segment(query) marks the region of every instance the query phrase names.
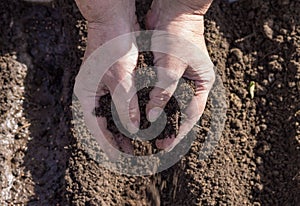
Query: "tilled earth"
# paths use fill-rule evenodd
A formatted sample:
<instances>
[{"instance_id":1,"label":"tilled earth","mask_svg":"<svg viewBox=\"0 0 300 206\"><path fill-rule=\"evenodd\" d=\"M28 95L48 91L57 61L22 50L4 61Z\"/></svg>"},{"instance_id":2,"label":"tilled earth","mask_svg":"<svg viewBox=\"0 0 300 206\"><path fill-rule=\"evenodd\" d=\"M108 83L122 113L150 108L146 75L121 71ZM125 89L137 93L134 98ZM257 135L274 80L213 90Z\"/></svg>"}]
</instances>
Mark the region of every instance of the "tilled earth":
<instances>
[{"instance_id":1,"label":"tilled earth","mask_svg":"<svg viewBox=\"0 0 300 206\"><path fill-rule=\"evenodd\" d=\"M190 150L177 164L166 170L154 175L136 177L115 173L102 166L87 151L74 127L71 108L74 80L80 66L86 43L86 24L73 0L56 0L48 5L28 3L17 0L6 1L0 0L0 83L1 87L0 96L1 125L0 130L0 205L245 205L300 205L300 51L300 0L276 0L262 1L258 0L240 1L230 4L220 0L215 0L206 17L206 39L209 51L218 73L218 83L222 80L225 90L227 108L225 125L221 137L209 158L201 158L205 141L212 127L214 101L220 88L216 87L210 98L207 108L198 126L193 129L197 136ZM150 5L151 0L140 0L136 2L139 22L143 26L144 16ZM151 54L146 52L140 55L139 72L145 66L151 66ZM255 94L253 99L249 93L250 81L255 81ZM222 115L216 117L222 122Z\"/></svg>"}]
</instances>

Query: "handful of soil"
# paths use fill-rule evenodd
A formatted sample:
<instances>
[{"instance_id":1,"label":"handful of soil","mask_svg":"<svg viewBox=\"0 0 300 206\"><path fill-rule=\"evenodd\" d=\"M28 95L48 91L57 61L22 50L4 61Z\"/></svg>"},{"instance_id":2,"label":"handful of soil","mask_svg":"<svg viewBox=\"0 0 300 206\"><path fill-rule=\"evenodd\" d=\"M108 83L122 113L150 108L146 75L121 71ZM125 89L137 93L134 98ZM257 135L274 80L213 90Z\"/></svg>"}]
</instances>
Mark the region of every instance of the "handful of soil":
<instances>
[{"instance_id":1,"label":"handful of soil","mask_svg":"<svg viewBox=\"0 0 300 206\"><path fill-rule=\"evenodd\" d=\"M149 122L146 117L146 106L149 100L149 94L153 88L153 86L157 80L157 76L156 72L155 67L151 65L153 57L151 52L144 52L140 54L139 59L135 73L135 85L137 89L137 93L139 101L140 116L140 132L134 135L138 137L141 135L142 131L148 128L152 125L159 121L160 117L156 122L152 123ZM181 78L180 81L174 94L164 109L166 117L166 124L163 130L157 137L150 141L152 143L156 138L163 139L168 137L174 134L177 135L182 117L182 113L189 103L194 94L195 85L193 81ZM107 121L107 127L109 131L116 135L121 133L116 125L121 126L121 124L118 118L113 119L113 114L115 118L117 115L114 114L116 111L112 103L112 99L110 94L101 97L99 101L99 107L95 108L95 112L96 116L106 117ZM126 136L130 135L122 133Z\"/></svg>"}]
</instances>

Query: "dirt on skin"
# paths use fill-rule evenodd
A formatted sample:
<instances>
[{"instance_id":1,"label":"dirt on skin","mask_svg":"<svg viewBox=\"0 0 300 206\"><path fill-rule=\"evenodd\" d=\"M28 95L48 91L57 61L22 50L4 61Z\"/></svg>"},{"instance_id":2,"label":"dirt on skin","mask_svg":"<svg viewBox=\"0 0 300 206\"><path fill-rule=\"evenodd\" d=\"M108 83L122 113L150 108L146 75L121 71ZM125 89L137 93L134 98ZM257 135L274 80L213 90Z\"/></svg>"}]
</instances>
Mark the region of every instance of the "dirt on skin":
<instances>
[{"instance_id":1,"label":"dirt on skin","mask_svg":"<svg viewBox=\"0 0 300 206\"><path fill-rule=\"evenodd\" d=\"M0 24L1 28L0 41L0 112L0 183L0 205L258 205L299 205L300 199L300 27L300 0L240 1L230 4L220 0L215 1L206 16L206 40L209 52L226 90L227 118L222 135L213 153L205 161L199 158L203 145L211 127L213 96L211 96L207 107L196 130L197 138L188 153L176 165L156 175L141 177L134 177L118 174L106 169L94 160L86 150L74 128L71 109L74 80L80 66L86 42L86 23L72 0L56 0L50 4L44 5L13 0L0 2ZM143 25L144 16L150 5L151 0L140 0L136 2L139 22ZM151 53L142 53L140 57L139 69L143 74L142 67L151 66ZM255 82L255 95L252 100L248 88L251 81ZM140 93L145 96L149 89Z\"/></svg>"}]
</instances>

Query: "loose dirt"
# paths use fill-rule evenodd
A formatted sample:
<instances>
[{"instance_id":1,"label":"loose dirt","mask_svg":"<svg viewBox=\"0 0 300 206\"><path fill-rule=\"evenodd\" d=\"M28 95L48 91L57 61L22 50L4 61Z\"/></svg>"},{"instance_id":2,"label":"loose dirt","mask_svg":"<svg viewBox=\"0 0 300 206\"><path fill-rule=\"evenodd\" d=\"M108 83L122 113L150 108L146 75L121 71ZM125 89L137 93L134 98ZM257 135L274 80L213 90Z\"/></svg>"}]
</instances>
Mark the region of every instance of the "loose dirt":
<instances>
[{"instance_id":1,"label":"loose dirt","mask_svg":"<svg viewBox=\"0 0 300 206\"><path fill-rule=\"evenodd\" d=\"M300 0L240 1L230 4L220 0L215 1L206 16L206 41L210 55L215 65L219 79L224 84L227 108L225 125L221 138L210 156L204 160L201 152L210 133L212 126L214 99L219 90L212 94L199 124L194 129L196 140L189 151L177 164L158 174L141 177L133 177L112 172L100 165L86 149L74 127L71 108L74 79L79 70L86 43L86 24L73 0L56 0L50 4L39 4L13 0L0 2L0 83L1 87L0 96L0 183L0 205L247 205L300 205L300 26ZM145 51L139 58L138 73L148 81L155 81L152 77L155 73L143 71L144 66L152 67L151 53ZM138 19L143 28L144 16L152 0L138 0L137 5ZM248 88L251 81L255 81L255 95L252 100ZM170 120L167 132L175 132L177 123ZM138 94L146 100L150 88L146 88ZM150 153L156 152L150 144L143 146ZM138 150L142 146L135 144ZM175 112L172 108L166 110Z\"/></svg>"}]
</instances>

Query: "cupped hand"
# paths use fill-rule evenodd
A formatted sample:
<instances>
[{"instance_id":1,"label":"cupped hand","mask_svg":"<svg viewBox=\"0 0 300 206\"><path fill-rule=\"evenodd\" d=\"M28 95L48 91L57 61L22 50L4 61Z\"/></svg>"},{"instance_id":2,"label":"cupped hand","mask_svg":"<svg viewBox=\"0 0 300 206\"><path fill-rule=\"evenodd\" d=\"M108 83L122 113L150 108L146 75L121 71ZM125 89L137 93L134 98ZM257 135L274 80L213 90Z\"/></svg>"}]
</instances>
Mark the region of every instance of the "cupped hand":
<instances>
[{"instance_id":1,"label":"cupped hand","mask_svg":"<svg viewBox=\"0 0 300 206\"><path fill-rule=\"evenodd\" d=\"M133 72L136 66L138 55L138 51L135 42L135 37L131 35L125 35L138 29L135 13L135 2L131 0L93 0L89 1L83 0L75 0L82 14L88 20L88 37L87 46L82 66L76 79L74 91L80 102L84 115L85 122L90 131L97 141L102 149L110 159L116 159L118 156L118 151L120 148L123 152L131 154L133 150L130 139L120 134L116 135L112 134L107 128L107 121L105 117L95 117L93 113L95 107L100 107L103 105L98 105L100 97L108 93L112 94L112 99L114 103L123 127L131 133L135 133L138 129L139 125L140 117L138 101L134 85ZM101 51L97 52L98 48L103 47L108 44L108 51L105 55L109 55L101 59ZM122 35L126 36L120 40L115 40L115 43L108 43ZM111 59L114 64L109 64ZM105 69L105 74L101 74Z\"/></svg>"},{"instance_id":2,"label":"cupped hand","mask_svg":"<svg viewBox=\"0 0 300 206\"><path fill-rule=\"evenodd\" d=\"M152 37L152 51L154 51L154 61L155 65L158 69L158 81L155 88L150 92L150 100L146 108L147 119L153 123L160 115L176 89L178 83L180 78L184 77L194 81L196 87L194 96L184 112L185 118L180 126L179 131L177 136L173 135L156 141L156 146L160 149L168 151L172 150L187 134L197 122L200 118L204 110L208 96L214 82L215 76L213 65L208 54L204 38L204 18L203 16L211 4L211 0L154 0L151 9L148 13L146 22L148 29L155 30ZM158 32L163 30L165 33Z\"/></svg>"}]
</instances>

